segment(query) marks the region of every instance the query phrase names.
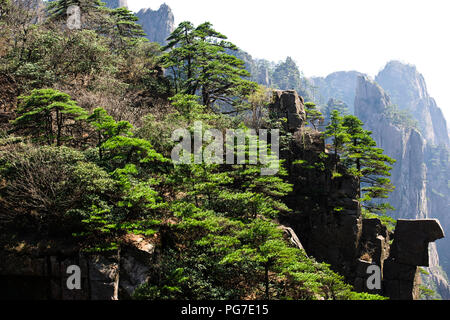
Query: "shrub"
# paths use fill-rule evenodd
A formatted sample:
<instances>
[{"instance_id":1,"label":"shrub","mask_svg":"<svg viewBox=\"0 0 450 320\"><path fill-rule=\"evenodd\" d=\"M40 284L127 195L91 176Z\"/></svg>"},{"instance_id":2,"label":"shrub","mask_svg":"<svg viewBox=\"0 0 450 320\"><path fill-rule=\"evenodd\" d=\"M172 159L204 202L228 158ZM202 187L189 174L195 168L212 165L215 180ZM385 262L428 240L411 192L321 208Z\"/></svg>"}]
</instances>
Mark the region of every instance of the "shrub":
<instances>
[{"instance_id":1,"label":"shrub","mask_svg":"<svg viewBox=\"0 0 450 320\"><path fill-rule=\"evenodd\" d=\"M0 222L11 222L20 229L36 229L44 233L65 232L79 226L83 216L88 216L90 208L94 205L101 205L108 193L114 193L115 183L106 172L93 163L86 162L84 155L80 152L66 147L36 147L22 144L14 147L7 146L0 149L0 178L2 182L0 188Z\"/></svg>"}]
</instances>

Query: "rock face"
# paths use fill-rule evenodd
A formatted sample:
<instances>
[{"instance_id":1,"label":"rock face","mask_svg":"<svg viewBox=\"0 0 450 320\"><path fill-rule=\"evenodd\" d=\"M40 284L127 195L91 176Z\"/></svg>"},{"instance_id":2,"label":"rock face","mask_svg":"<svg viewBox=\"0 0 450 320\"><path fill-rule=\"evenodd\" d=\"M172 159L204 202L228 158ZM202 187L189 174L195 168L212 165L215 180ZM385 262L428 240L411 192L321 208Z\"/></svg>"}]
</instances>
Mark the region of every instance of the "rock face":
<instances>
[{"instance_id":1,"label":"rock face","mask_svg":"<svg viewBox=\"0 0 450 320\"><path fill-rule=\"evenodd\" d=\"M295 132L306 122L306 115L303 98L298 95L296 91L292 90L283 91L279 90L275 90L273 93L273 102L269 106L269 112L276 114L278 118L284 118L288 119L286 128L288 131Z\"/></svg>"},{"instance_id":2,"label":"rock face","mask_svg":"<svg viewBox=\"0 0 450 320\"><path fill-rule=\"evenodd\" d=\"M349 111L353 114L354 108L354 102L358 76L364 75L361 73L356 71L342 72L333 73L324 78L320 77L315 77L309 79L317 90L313 95L317 103L324 105L332 98L337 99L345 103L349 107Z\"/></svg>"},{"instance_id":3,"label":"rock face","mask_svg":"<svg viewBox=\"0 0 450 320\"><path fill-rule=\"evenodd\" d=\"M422 134L415 129L400 125L393 124L385 114L385 109L393 103L390 97L377 83L362 75L358 80L355 101L355 113L365 124L365 128L373 132L372 136L379 147L383 149L385 154L397 160L393 167L391 179L396 188L388 200L397 209L393 214L395 219L416 219L437 218L444 222L444 228L447 220L445 212L435 213L430 212L431 203L437 203L430 195L430 186L440 179L439 174L432 173L427 170L426 160L428 156L427 149L427 143ZM440 294L446 297L450 294L450 288L448 284L441 281L445 276L439 267L439 255L434 244L430 249L431 266L430 271L432 278L441 283ZM450 239L444 239L442 243L447 243ZM441 251L444 256L449 255L445 251Z\"/></svg>"},{"instance_id":4,"label":"rock face","mask_svg":"<svg viewBox=\"0 0 450 320\"><path fill-rule=\"evenodd\" d=\"M135 14L139 19L139 24L141 24L145 33L150 41L160 43L158 44L164 45L167 43L166 40L173 31L175 27L174 24L174 16L172 11L168 5L163 3L158 10L146 9L142 9Z\"/></svg>"},{"instance_id":5,"label":"rock face","mask_svg":"<svg viewBox=\"0 0 450 320\"><path fill-rule=\"evenodd\" d=\"M290 181L293 185L293 192L285 198L285 202L295 213L280 217L283 224L292 228L306 252L318 260L328 263L359 291L382 294L394 299L418 299L420 279L417 266L429 266L428 251L429 243L443 237L442 229L436 220L413 221L399 221L399 227L393 235L378 219L363 219L358 201L359 179L345 174L344 168L335 168L330 157L324 159L325 145L322 133L309 130L304 125L304 121L298 128L298 122L294 120L294 125L290 126L292 133L295 127L294 140L288 150L282 151L281 156L286 162ZM363 77L358 90L359 97L355 106L372 106L382 114L383 106L389 102L389 97L374 83ZM275 91L275 101L271 108L279 117L287 117L285 113L302 114L304 107L296 98L296 94L290 91ZM381 288L369 290L367 284L370 274L367 269L374 265L379 266L381 273ZM343 175L337 177L332 173L336 170ZM311 170L311 164L322 170ZM389 245L394 238L393 246Z\"/></svg>"},{"instance_id":6,"label":"rock face","mask_svg":"<svg viewBox=\"0 0 450 320\"><path fill-rule=\"evenodd\" d=\"M438 220L398 220L395 233L395 239L391 249L391 253L384 265L384 276L385 292L393 299L402 300L419 299L419 292L418 288L421 281L417 266L429 266L429 243L444 238L444 233Z\"/></svg>"},{"instance_id":7,"label":"rock face","mask_svg":"<svg viewBox=\"0 0 450 320\"><path fill-rule=\"evenodd\" d=\"M130 298L136 288L147 282L155 254L153 245L141 246L136 242L126 244L118 250L107 253L90 254L81 252L78 247L59 242L59 244L38 243L37 245L23 248L3 248L0 252L0 280L2 284L0 288L0 299L23 300L114 300ZM81 290L67 288L67 282L72 273L67 273L68 266L79 266L81 273Z\"/></svg>"},{"instance_id":8,"label":"rock face","mask_svg":"<svg viewBox=\"0 0 450 320\"><path fill-rule=\"evenodd\" d=\"M391 103L390 97L384 91L381 87L366 76L361 76L358 80L355 102L355 115L361 119L365 124L365 128L372 131L372 136L377 143L377 146L383 149L385 154L397 160L393 167L391 179L396 188L389 198L390 203L396 208L395 218L426 218L428 205L426 193L426 170L424 162L425 143L420 133L415 129L397 126L391 123L384 113L386 109Z\"/></svg>"},{"instance_id":9,"label":"rock face","mask_svg":"<svg viewBox=\"0 0 450 320\"><path fill-rule=\"evenodd\" d=\"M391 61L385 67L376 77L375 81L382 86L385 91L390 95L393 103L397 105L401 109L408 110L413 117L418 120L421 132L428 143L435 145L441 145L450 146L448 131L446 121L441 110L436 104L435 100L429 95L424 78L417 70L415 66L406 64L396 61Z\"/></svg>"}]
</instances>

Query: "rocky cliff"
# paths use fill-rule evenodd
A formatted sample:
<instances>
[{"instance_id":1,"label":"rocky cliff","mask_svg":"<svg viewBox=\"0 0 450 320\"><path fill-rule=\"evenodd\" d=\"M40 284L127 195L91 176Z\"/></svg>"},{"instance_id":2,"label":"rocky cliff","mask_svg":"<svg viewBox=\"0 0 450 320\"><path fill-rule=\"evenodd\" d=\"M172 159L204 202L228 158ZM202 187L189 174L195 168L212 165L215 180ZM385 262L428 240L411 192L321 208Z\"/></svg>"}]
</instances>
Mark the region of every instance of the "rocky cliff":
<instances>
[{"instance_id":1,"label":"rocky cliff","mask_svg":"<svg viewBox=\"0 0 450 320\"><path fill-rule=\"evenodd\" d=\"M429 243L444 237L444 233L438 221L429 219L412 220L408 219L399 220L395 233L391 232L377 219L364 219L361 214L361 209L358 201L359 179L347 174L344 168L336 168L341 175L333 175L334 166L330 157L324 157L326 152L323 134L305 127L304 104L295 91L275 91L273 102L269 107L272 114L288 119L286 130L292 133L294 138L289 148L284 149L281 156L286 162L290 181L294 187L292 193L286 197L286 202L294 213L281 217L281 222L294 230L307 253L316 259L328 263L359 291L383 294L393 299L418 299L420 280L418 266L427 266L438 255L431 250L432 259L429 259ZM375 86L375 90L368 85L360 87L361 91L366 90L367 103L372 103L381 109L390 98ZM381 268L382 288L377 290L369 290L366 285L368 277L367 269L374 264ZM416 136L420 138L420 134L414 131L410 135Z\"/></svg>"},{"instance_id":2,"label":"rocky cliff","mask_svg":"<svg viewBox=\"0 0 450 320\"><path fill-rule=\"evenodd\" d=\"M323 134L305 126L306 118L304 99L293 90L285 91L276 90L269 108L276 117L288 119L286 130L294 137L289 139L290 148L283 148L281 156L285 160L293 190L284 200L294 213L280 217L281 226L289 235L290 240L299 248L303 248L310 257L330 264L334 270L342 274L357 291L382 294L393 299L409 300L419 298L419 266L429 266L429 261L435 261L433 249L429 257L429 244L445 236L439 221L433 219L399 220L395 232L390 231L377 219L363 219L358 201L359 179L347 173L343 167L336 168L331 158L326 156ZM154 267L161 263L159 254L164 243L164 236L147 238L135 235L126 235L121 239L119 248L104 252L89 253L73 239L41 239L37 233L35 239L29 234L12 237L0 231L0 299L22 299L111 300L130 298L136 288L145 283L154 275ZM67 285L70 275L69 266L79 266L81 274L81 290L70 290ZM370 274L369 267L380 267L381 288L369 289L367 284ZM370 87L370 83L357 92L368 91L367 97L374 102L379 98L389 100L385 94ZM380 109L384 103L375 103ZM341 175L332 174L336 169Z\"/></svg>"},{"instance_id":3,"label":"rocky cliff","mask_svg":"<svg viewBox=\"0 0 450 320\"><path fill-rule=\"evenodd\" d=\"M148 8L139 10L135 15L139 18L139 22L142 26L144 31L147 35L147 37L150 41L160 43L158 44L164 45L166 44L166 40L175 28L174 23L174 16L172 11L168 5L163 3L158 10L153 10Z\"/></svg>"},{"instance_id":4,"label":"rocky cliff","mask_svg":"<svg viewBox=\"0 0 450 320\"><path fill-rule=\"evenodd\" d=\"M128 238L120 250L113 250L109 252L95 253L84 252L78 245L66 239L32 240L21 241L17 246L11 244L0 249L0 254L2 258L0 262L0 280L2 284L0 288L0 300L114 300L129 299L137 288L146 282L157 259L156 245L140 237L134 236ZM70 289L67 284L73 271L68 267L77 265L80 269L80 288L76 290Z\"/></svg>"},{"instance_id":5,"label":"rocky cliff","mask_svg":"<svg viewBox=\"0 0 450 320\"><path fill-rule=\"evenodd\" d=\"M336 99L345 103L349 108L350 113L354 113L354 101L358 75L359 76L363 74L356 71L342 72L333 73L324 78L322 77L314 77L309 79L313 85L313 94L315 102L323 105L327 104L330 99Z\"/></svg>"},{"instance_id":6,"label":"rocky cliff","mask_svg":"<svg viewBox=\"0 0 450 320\"><path fill-rule=\"evenodd\" d=\"M390 198L390 202L397 209L393 217L400 218L426 218L428 214L427 209L428 204L426 194L426 168L424 162L425 142L420 134L416 129L403 126L398 126L391 123L386 114L387 108L392 103L390 98L379 85L372 81L366 76L360 76L357 85L355 101L355 115L365 123L365 127L372 132L372 136L380 148L384 149L385 154L397 160L393 167L391 180L396 187Z\"/></svg>"},{"instance_id":7,"label":"rocky cliff","mask_svg":"<svg viewBox=\"0 0 450 320\"><path fill-rule=\"evenodd\" d=\"M430 210L434 201L430 197L430 181L438 179L431 171L427 170L426 158L428 157L427 144L426 140L419 131L406 125L394 124L387 114L388 107L393 104L391 98L379 85L365 76L359 76L357 85L355 101L355 114L364 122L367 129L373 132L373 137L378 146L382 148L387 155L397 160L392 172L391 182L397 187L388 200L397 210L391 214L396 218L407 219L442 218L444 223L447 219L445 213L433 214ZM431 246L430 251L431 266L430 271L432 277L439 285L439 293L446 298L450 297L450 288L445 279L445 275L439 268L439 256L435 246Z\"/></svg>"},{"instance_id":8,"label":"rocky cliff","mask_svg":"<svg viewBox=\"0 0 450 320\"><path fill-rule=\"evenodd\" d=\"M429 95L424 77L417 70L415 66L406 64L396 61L391 61L385 67L376 77L375 80L390 95L393 104L397 104L400 109L409 111L419 123L420 130L427 142L433 145L441 145L449 146L450 144L446 121L441 110L437 105L434 99Z\"/></svg>"}]
</instances>

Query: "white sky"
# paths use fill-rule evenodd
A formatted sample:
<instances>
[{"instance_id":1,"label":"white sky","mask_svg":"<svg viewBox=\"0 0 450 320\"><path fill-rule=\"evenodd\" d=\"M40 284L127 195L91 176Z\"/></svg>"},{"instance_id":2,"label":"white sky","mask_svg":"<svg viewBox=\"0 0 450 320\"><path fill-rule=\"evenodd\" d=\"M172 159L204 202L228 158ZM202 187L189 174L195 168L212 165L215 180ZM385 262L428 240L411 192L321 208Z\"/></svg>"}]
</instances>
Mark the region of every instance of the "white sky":
<instances>
[{"instance_id":1,"label":"white sky","mask_svg":"<svg viewBox=\"0 0 450 320\"><path fill-rule=\"evenodd\" d=\"M356 70L374 76L381 70L388 61L395 59L416 65L419 71L424 75L429 91L445 114L450 120L450 86L446 83L450 77L450 0L254 0L128 0L129 10L136 11L142 8L158 9L164 1L172 8L177 23L187 20L197 24L207 21L211 22L216 30L228 36L229 40L256 58L262 58L274 61L284 60L287 55L293 57L306 77L323 76L336 71Z\"/></svg>"}]
</instances>

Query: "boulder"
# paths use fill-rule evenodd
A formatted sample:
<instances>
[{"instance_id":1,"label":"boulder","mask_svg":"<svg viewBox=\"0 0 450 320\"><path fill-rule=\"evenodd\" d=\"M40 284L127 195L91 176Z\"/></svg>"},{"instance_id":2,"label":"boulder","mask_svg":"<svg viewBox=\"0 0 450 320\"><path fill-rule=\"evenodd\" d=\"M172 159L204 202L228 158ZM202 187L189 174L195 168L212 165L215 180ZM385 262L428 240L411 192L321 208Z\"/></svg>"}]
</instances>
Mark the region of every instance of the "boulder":
<instances>
[{"instance_id":1,"label":"boulder","mask_svg":"<svg viewBox=\"0 0 450 320\"><path fill-rule=\"evenodd\" d=\"M286 129L291 132L295 132L302 127L306 120L306 115L303 98L298 95L296 91L292 90L280 91L282 90L274 90L273 95L273 102L269 106L269 111L275 114L279 118L286 118L287 120Z\"/></svg>"},{"instance_id":2,"label":"boulder","mask_svg":"<svg viewBox=\"0 0 450 320\"><path fill-rule=\"evenodd\" d=\"M90 290L91 298L93 300L118 300L119 265L119 258L115 255L108 256L106 255L92 255L87 258L89 266Z\"/></svg>"},{"instance_id":3,"label":"boulder","mask_svg":"<svg viewBox=\"0 0 450 320\"><path fill-rule=\"evenodd\" d=\"M391 257L398 263L415 266L429 266L429 251L428 249L429 243L444 238L444 233L439 221L435 219L427 219L423 220L398 220L395 232L395 239L393 244Z\"/></svg>"}]
</instances>

